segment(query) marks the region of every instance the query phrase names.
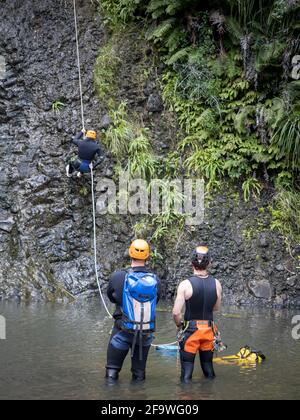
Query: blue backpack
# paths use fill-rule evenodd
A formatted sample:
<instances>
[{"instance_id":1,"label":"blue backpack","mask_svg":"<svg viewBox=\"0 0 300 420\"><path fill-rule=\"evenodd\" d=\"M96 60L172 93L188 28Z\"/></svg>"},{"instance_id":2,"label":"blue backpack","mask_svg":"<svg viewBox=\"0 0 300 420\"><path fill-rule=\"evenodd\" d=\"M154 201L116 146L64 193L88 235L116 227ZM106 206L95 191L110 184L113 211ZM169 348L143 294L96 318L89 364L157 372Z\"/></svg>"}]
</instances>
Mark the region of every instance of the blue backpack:
<instances>
[{"instance_id":1,"label":"blue backpack","mask_svg":"<svg viewBox=\"0 0 300 420\"><path fill-rule=\"evenodd\" d=\"M122 328L126 331L141 335L153 332L155 331L155 322L158 287L158 279L155 274L144 272L139 272L129 271L126 276L125 281L123 294L122 307L123 316L122 321Z\"/></svg>"}]
</instances>

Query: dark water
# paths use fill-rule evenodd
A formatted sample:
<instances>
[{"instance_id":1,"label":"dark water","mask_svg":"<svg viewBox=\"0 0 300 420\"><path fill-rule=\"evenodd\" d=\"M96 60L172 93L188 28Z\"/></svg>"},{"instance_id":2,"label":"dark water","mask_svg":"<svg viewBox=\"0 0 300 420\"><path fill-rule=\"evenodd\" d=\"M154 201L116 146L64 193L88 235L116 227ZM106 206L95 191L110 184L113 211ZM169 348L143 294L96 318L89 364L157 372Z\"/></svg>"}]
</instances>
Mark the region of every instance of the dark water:
<instances>
[{"instance_id":1,"label":"dark water","mask_svg":"<svg viewBox=\"0 0 300 420\"><path fill-rule=\"evenodd\" d=\"M218 317L219 325L223 332L224 341L230 346L229 354L234 354L243 345L248 343L264 351L267 357L265 364L257 366L216 366L217 379L213 382L206 381L202 376L198 363L195 373L193 386L182 387L178 381L179 373L176 356L165 356L154 350L150 354L148 369L148 381L143 385L135 386L130 384L129 360L125 365L119 385L114 387L107 387L103 379L107 344L112 323L104 315L97 300L65 306L53 305L37 305L27 306L8 303L0 305L0 314L7 318L7 340L0 342L0 399L174 399L178 400L199 399L300 399L300 341L293 341L291 321L295 313L270 310L224 308ZM174 327L167 307L162 307L158 317L158 330L156 343L174 341Z\"/></svg>"}]
</instances>

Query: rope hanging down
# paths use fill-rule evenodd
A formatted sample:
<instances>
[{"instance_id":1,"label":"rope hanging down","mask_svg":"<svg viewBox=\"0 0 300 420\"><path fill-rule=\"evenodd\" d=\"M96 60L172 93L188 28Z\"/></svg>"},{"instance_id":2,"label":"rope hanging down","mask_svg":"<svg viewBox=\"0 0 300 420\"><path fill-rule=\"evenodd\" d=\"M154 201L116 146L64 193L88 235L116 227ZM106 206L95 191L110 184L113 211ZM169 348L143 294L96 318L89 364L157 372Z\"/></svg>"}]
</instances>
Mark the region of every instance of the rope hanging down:
<instances>
[{"instance_id":1,"label":"rope hanging down","mask_svg":"<svg viewBox=\"0 0 300 420\"><path fill-rule=\"evenodd\" d=\"M98 273L97 251L96 218L96 209L94 191L94 175L92 167L91 169L91 182L92 196L93 218L93 227L94 235L93 233L94 254L94 258L95 272L97 283L99 290L101 300L106 311L109 317L113 319L113 317L108 308L104 299L102 292L99 278ZM84 108L83 101L82 79L81 74L81 67L79 46L78 27L77 21L77 17L76 0L73 0L74 8L74 13L75 31L76 39L77 61L78 66L79 86L80 91L81 111L82 125L82 129L85 130ZM178 342L172 342L174 343L163 344L166 345L172 345ZM152 345L154 347L158 347L162 345Z\"/></svg>"},{"instance_id":2,"label":"rope hanging down","mask_svg":"<svg viewBox=\"0 0 300 420\"><path fill-rule=\"evenodd\" d=\"M97 265L98 267L97 258L97 247L96 224L96 212L94 192L94 177L93 170L91 167L91 179L92 199L93 213L94 247L94 255L95 273L101 299L105 309L109 317L113 318L109 310L108 309L103 296L99 279ZM77 19L76 0L73 0L74 6L74 17L76 40L77 60L78 68L79 84L80 94L81 108L82 128L85 132L84 106L83 103L83 94L82 85L81 68L79 46L78 28Z\"/></svg>"},{"instance_id":3,"label":"rope hanging down","mask_svg":"<svg viewBox=\"0 0 300 420\"><path fill-rule=\"evenodd\" d=\"M82 128L85 132L85 123L84 114L83 95L82 85L81 68L80 58L79 43L78 28L77 19L76 0L73 0L74 6L74 14L75 30L76 40L77 60L78 69L79 83L80 94L81 108Z\"/></svg>"},{"instance_id":4,"label":"rope hanging down","mask_svg":"<svg viewBox=\"0 0 300 420\"><path fill-rule=\"evenodd\" d=\"M98 286L100 294L100 297L107 313L110 318L114 318L113 317L108 308L105 302L102 292L98 274L97 253L97 245L96 224L96 208L95 204L94 187L94 175L92 167L91 170L91 182L92 196L93 216L93 223L94 239L93 237L94 245L94 255L95 273Z\"/></svg>"}]
</instances>

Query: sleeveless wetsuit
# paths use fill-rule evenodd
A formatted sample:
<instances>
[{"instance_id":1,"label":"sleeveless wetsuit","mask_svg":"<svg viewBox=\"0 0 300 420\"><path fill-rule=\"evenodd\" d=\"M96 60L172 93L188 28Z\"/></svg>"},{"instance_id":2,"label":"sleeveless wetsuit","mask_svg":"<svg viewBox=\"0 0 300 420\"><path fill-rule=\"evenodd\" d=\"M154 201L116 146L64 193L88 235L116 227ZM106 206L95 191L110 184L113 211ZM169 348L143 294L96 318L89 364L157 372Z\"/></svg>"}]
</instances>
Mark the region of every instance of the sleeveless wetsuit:
<instances>
[{"instance_id":1,"label":"sleeveless wetsuit","mask_svg":"<svg viewBox=\"0 0 300 420\"><path fill-rule=\"evenodd\" d=\"M180 343L181 353L182 375L182 380L186 382L190 381L192 377L194 366L195 355L200 352L200 361L203 372L206 377L211 378L215 376L212 363L214 346L214 327L213 322L214 318L213 314L215 306L218 300L216 280L211 276L204 278L198 276L194 276L189 279L193 290L193 294L191 298L186 301L186 310L184 320L185 320L186 328L183 339Z\"/></svg>"},{"instance_id":2,"label":"sleeveless wetsuit","mask_svg":"<svg viewBox=\"0 0 300 420\"><path fill-rule=\"evenodd\" d=\"M213 310L217 301L217 293L216 280L211 276L206 278L196 277L196 276L189 279L193 290L193 294L191 298L186 301L185 321L202 320L213 321Z\"/></svg>"}]
</instances>

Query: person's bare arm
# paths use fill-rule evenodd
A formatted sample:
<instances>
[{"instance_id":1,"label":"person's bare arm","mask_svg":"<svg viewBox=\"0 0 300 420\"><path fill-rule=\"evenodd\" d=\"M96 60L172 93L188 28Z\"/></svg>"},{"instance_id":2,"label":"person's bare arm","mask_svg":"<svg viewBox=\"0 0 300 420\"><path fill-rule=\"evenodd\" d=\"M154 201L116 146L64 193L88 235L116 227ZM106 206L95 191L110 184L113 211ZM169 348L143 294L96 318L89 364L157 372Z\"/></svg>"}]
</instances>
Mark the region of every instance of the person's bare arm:
<instances>
[{"instance_id":1,"label":"person's bare arm","mask_svg":"<svg viewBox=\"0 0 300 420\"><path fill-rule=\"evenodd\" d=\"M219 311L221 310L222 302L222 288L221 283L217 280L216 279L217 293L218 298L216 304L214 308L214 311Z\"/></svg>"},{"instance_id":2,"label":"person's bare arm","mask_svg":"<svg viewBox=\"0 0 300 420\"><path fill-rule=\"evenodd\" d=\"M175 302L173 310L173 318L175 323L177 327L180 327L182 322L182 311L186 301L186 292L187 282L185 281L180 284L177 292L177 296Z\"/></svg>"}]
</instances>

